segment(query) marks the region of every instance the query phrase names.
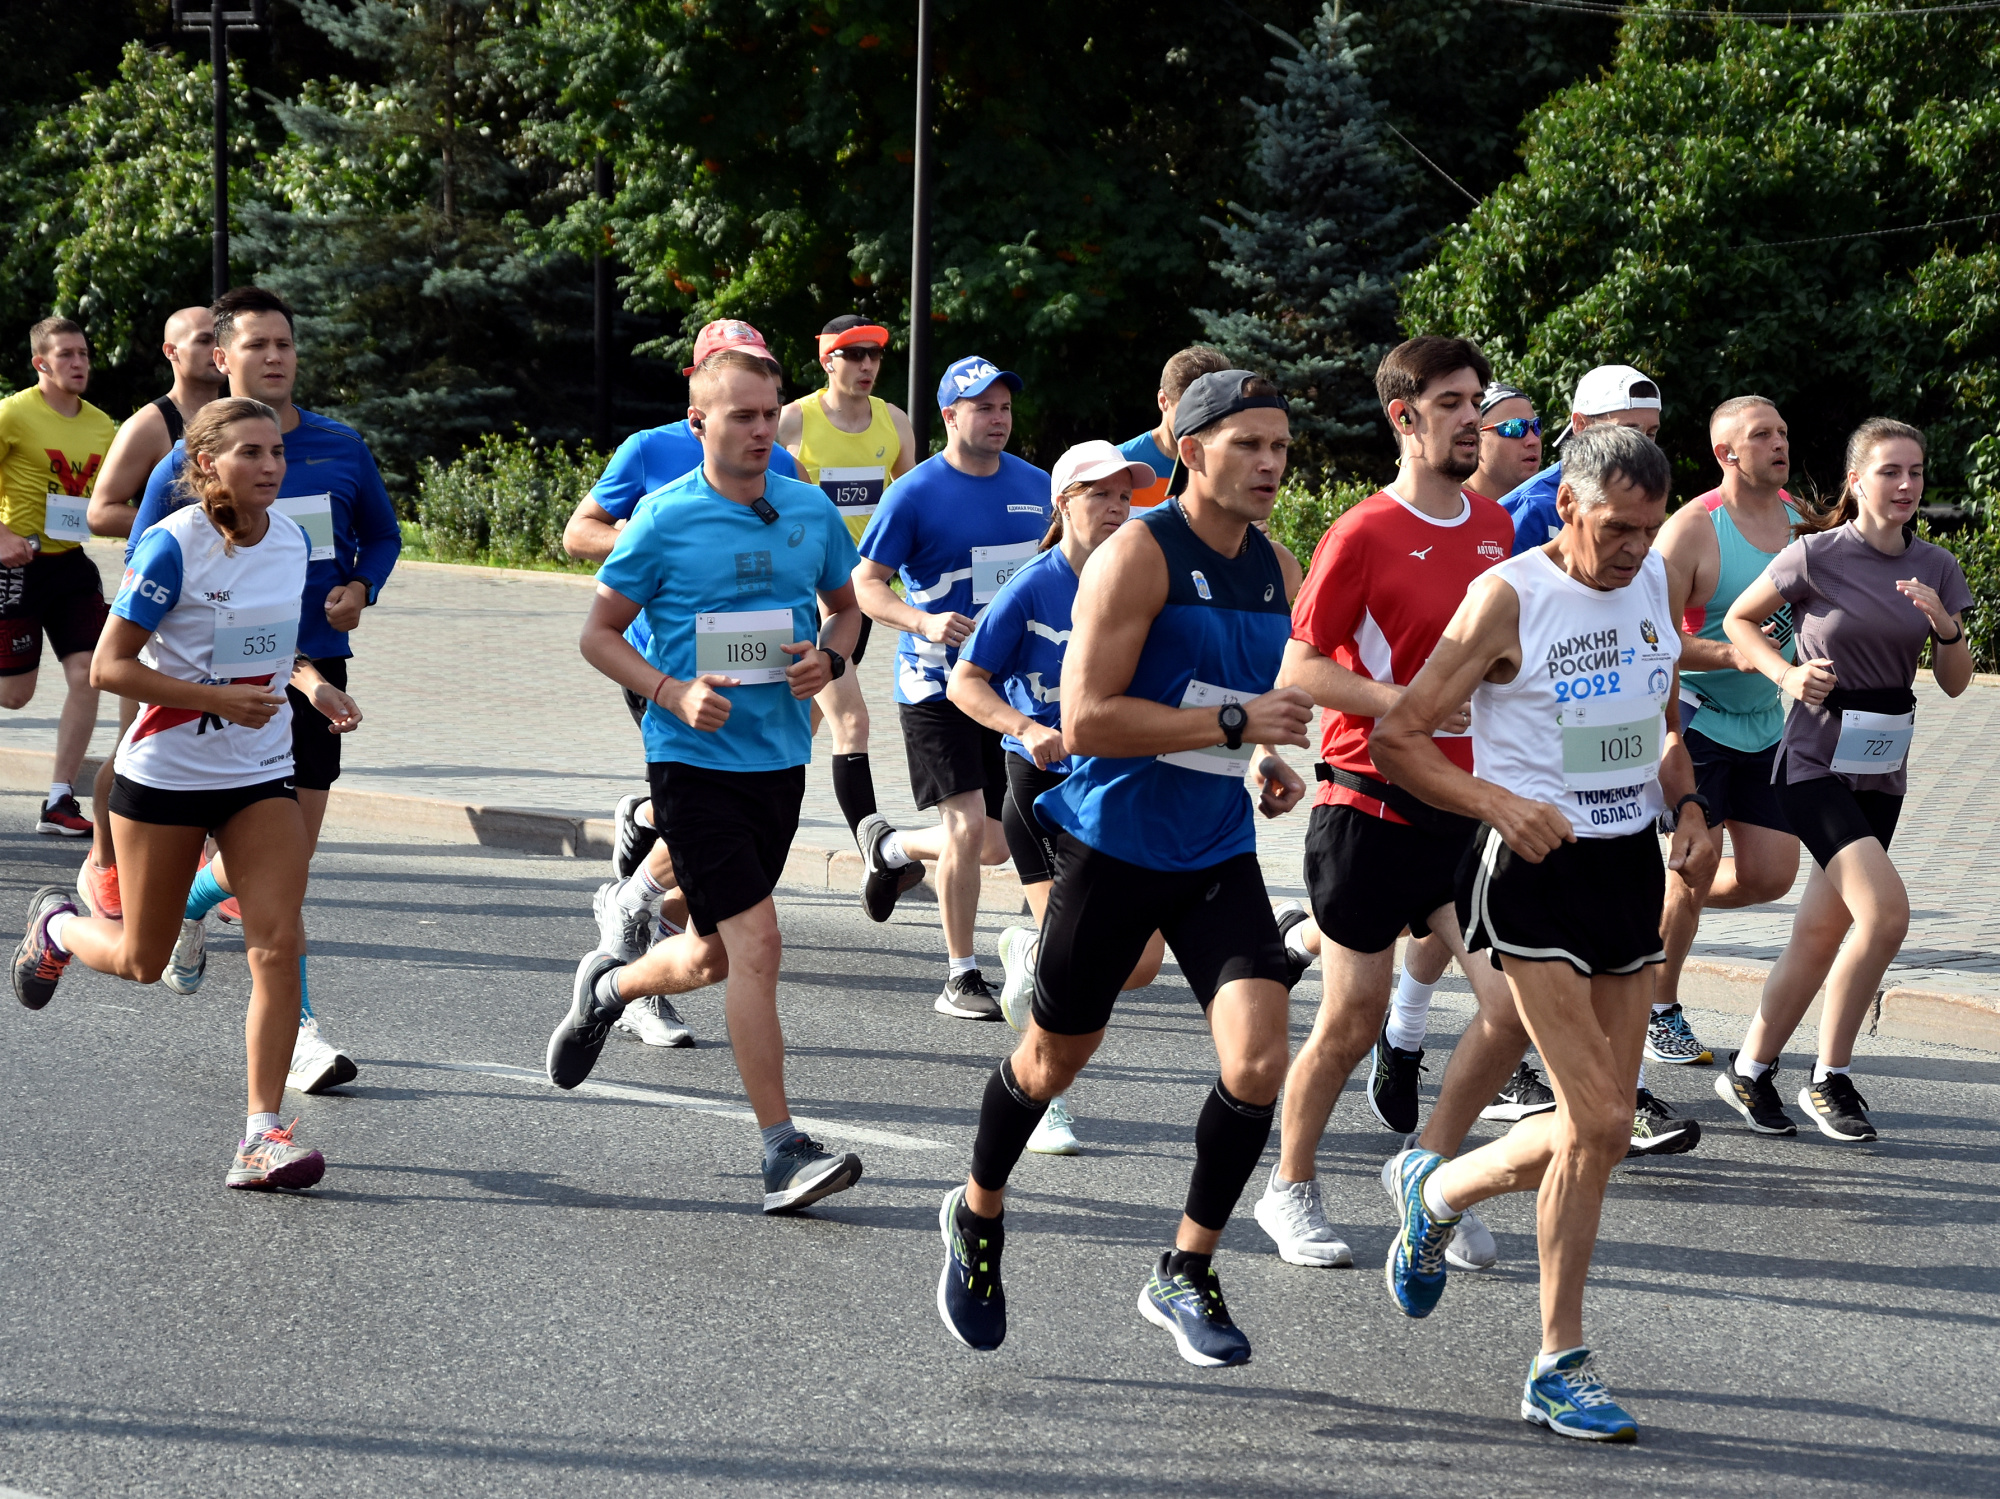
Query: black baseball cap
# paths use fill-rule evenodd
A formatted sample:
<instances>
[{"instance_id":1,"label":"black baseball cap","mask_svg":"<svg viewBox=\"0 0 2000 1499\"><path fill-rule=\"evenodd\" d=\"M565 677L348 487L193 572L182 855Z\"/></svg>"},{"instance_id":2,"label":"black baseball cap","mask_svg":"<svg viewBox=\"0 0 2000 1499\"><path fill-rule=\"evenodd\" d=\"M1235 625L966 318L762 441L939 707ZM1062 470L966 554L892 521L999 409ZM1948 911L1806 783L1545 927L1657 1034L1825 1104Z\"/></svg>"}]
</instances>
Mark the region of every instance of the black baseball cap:
<instances>
[{"instance_id":1,"label":"black baseball cap","mask_svg":"<svg viewBox=\"0 0 2000 1499\"><path fill-rule=\"evenodd\" d=\"M1172 426L1175 440L1198 433L1236 413L1248 409L1277 409L1289 413L1289 405L1282 395L1249 392L1249 384L1266 379L1251 370L1231 369L1204 374L1189 384L1175 408ZM1168 496L1181 495L1188 483L1188 470L1177 454L1167 489Z\"/></svg>"}]
</instances>

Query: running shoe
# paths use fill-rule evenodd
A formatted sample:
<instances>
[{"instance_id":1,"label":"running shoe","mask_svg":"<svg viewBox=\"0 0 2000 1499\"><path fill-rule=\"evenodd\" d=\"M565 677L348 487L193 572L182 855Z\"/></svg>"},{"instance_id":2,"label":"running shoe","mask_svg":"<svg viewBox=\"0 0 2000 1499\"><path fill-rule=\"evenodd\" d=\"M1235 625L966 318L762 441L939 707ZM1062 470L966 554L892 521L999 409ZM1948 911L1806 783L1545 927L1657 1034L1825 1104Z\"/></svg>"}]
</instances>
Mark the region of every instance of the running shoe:
<instances>
[{"instance_id":1,"label":"running shoe","mask_svg":"<svg viewBox=\"0 0 2000 1499\"><path fill-rule=\"evenodd\" d=\"M1276 1244L1280 1258L1287 1263L1312 1267L1350 1267L1352 1262L1350 1247L1339 1238L1327 1219L1317 1179L1297 1184L1280 1179L1274 1166L1253 1212L1257 1222Z\"/></svg>"},{"instance_id":2,"label":"running shoe","mask_svg":"<svg viewBox=\"0 0 2000 1499\"><path fill-rule=\"evenodd\" d=\"M1181 1357L1190 1364L1205 1367L1240 1365L1251 1361L1250 1342L1230 1317L1217 1276L1211 1264L1200 1273L1200 1281L1186 1273L1169 1274L1172 1251L1164 1251L1138 1298L1137 1307L1143 1318L1173 1335Z\"/></svg>"},{"instance_id":3,"label":"running shoe","mask_svg":"<svg viewBox=\"0 0 2000 1499\"><path fill-rule=\"evenodd\" d=\"M622 882L614 880L601 883L593 896L593 913L599 928L600 941L597 950L614 955L621 965L635 961L649 950L654 935L655 913L644 905L635 910L627 907L617 898Z\"/></svg>"},{"instance_id":4,"label":"running shoe","mask_svg":"<svg viewBox=\"0 0 2000 1499\"><path fill-rule=\"evenodd\" d=\"M23 936L18 944L12 967L13 988L20 1003L31 1011L46 1007L71 959L71 955L56 948L47 938L47 921L59 914L76 915L76 904L60 886L45 886L38 889L31 899Z\"/></svg>"},{"instance_id":5,"label":"running shoe","mask_svg":"<svg viewBox=\"0 0 2000 1499\"><path fill-rule=\"evenodd\" d=\"M880 853L881 845L895 830L885 817L876 812L864 818L856 829L856 840L864 860L864 881L861 897L865 912L876 922L886 922L894 910L900 896L924 880L924 866L920 860L911 860L899 866L884 866Z\"/></svg>"},{"instance_id":6,"label":"running shoe","mask_svg":"<svg viewBox=\"0 0 2000 1499\"><path fill-rule=\"evenodd\" d=\"M1041 1120L1030 1135L1025 1148L1028 1152L1047 1155L1074 1156L1080 1154L1080 1144L1074 1131L1074 1118L1070 1113L1063 1098L1059 1096L1051 1101Z\"/></svg>"},{"instance_id":7,"label":"running shoe","mask_svg":"<svg viewBox=\"0 0 2000 1499\"><path fill-rule=\"evenodd\" d=\"M1450 1267L1468 1271L1480 1271L1491 1268L1498 1262L1497 1246L1489 1229L1471 1207L1462 1211L1447 1241L1445 1259ZM1385 1168L1381 1176L1382 1182L1392 1201L1400 1203L1392 1173ZM1411 1134L1405 1138L1403 1149L1415 1149L1418 1136Z\"/></svg>"},{"instance_id":8,"label":"running shoe","mask_svg":"<svg viewBox=\"0 0 2000 1499\"><path fill-rule=\"evenodd\" d=\"M1382 1170L1383 1179L1398 1204L1401 1224L1385 1263L1385 1279L1392 1297L1407 1316L1420 1319L1430 1314L1440 1297L1446 1282L1445 1248L1460 1218L1436 1219L1423 1204L1423 1186L1428 1177L1445 1162L1438 1153L1414 1147L1389 1158Z\"/></svg>"},{"instance_id":9,"label":"running shoe","mask_svg":"<svg viewBox=\"0 0 2000 1499\"><path fill-rule=\"evenodd\" d=\"M213 914L225 925L238 925L242 921L238 899L233 895L224 899L213 908Z\"/></svg>"},{"instance_id":10,"label":"running shoe","mask_svg":"<svg viewBox=\"0 0 2000 1499\"><path fill-rule=\"evenodd\" d=\"M82 903L81 911L107 920L122 920L122 904L117 865L101 869L88 855L79 870L76 888Z\"/></svg>"},{"instance_id":11,"label":"running shoe","mask_svg":"<svg viewBox=\"0 0 2000 1499\"><path fill-rule=\"evenodd\" d=\"M306 1016L301 1019L287 1079L287 1086L307 1095L320 1094L353 1080L358 1075L358 1067L349 1055L323 1038L316 1017Z\"/></svg>"},{"instance_id":12,"label":"running shoe","mask_svg":"<svg viewBox=\"0 0 2000 1499\"><path fill-rule=\"evenodd\" d=\"M1407 1051L1394 1047L1386 1036L1386 1024L1370 1054L1367 1098L1370 1110L1387 1129L1404 1136L1416 1129L1419 1110L1418 1090L1424 1053L1422 1049Z\"/></svg>"},{"instance_id":13,"label":"running shoe","mask_svg":"<svg viewBox=\"0 0 2000 1499\"><path fill-rule=\"evenodd\" d=\"M190 997L199 990L204 977L207 958L205 940L205 922L199 919L182 921L181 930L160 980L174 994Z\"/></svg>"},{"instance_id":14,"label":"running shoe","mask_svg":"<svg viewBox=\"0 0 2000 1499\"><path fill-rule=\"evenodd\" d=\"M764 1193L763 1212L773 1214L798 1210L857 1184L864 1170L858 1157L850 1152L834 1156L805 1133L797 1133L763 1168Z\"/></svg>"},{"instance_id":15,"label":"running shoe","mask_svg":"<svg viewBox=\"0 0 2000 1499\"><path fill-rule=\"evenodd\" d=\"M674 1006L663 996L643 996L630 1002L614 1023L614 1029L632 1036L647 1046L673 1048L691 1048L696 1044L691 1030L685 1025Z\"/></svg>"},{"instance_id":16,"label":"running shoe","mask_svg":"<svg viewBox=\"0 0 2000 1499\"><path fill-rule=\"evenodd\" d=\"M998 945L1004 975L1000 998L1002 1014L1009 1026L1017 1032L1025 1030L1032 1008L1034 993L1034 972L1037 955L1038 932L1027 927L1013 926L1002 930Z\"/></svg>"},{"instance_id":17,"label":"running shoe","mask_svg":"<svg viewBox=\"0 0 2000 1499\"><path fill-rule=\"evenodd\" d=\"M601 975L623 966L613 954L593 950L580 961L573 980L572 1005L550 1037L546 1052L545 1069L551 1084L569 1090L586 1080L595 1066L612 1025L625 1008L624 1004L606 1005L599 1001L594 990Z\"/></svg>"},{"instance_id":18,"label":"running shoe","mask_svg":"<svg viewBox=\"0 0 2000 1499\"><path fill-rule=\"evenodd\" d=\"M1797 1101L1825 1136L1846 1143L1859 1143L1876 1140L1879 1134L1866 1114L1867 1103L1846 1073L1829 1073L1825 1078L1801 1088Z\"/></svg>"},{"instance_id":19,"label":"running shoe","mask_svg":"<svg viewBox=\"0 0 2000 1499\"><path fill-rule=\"evenodd\" d=\"M1302 958L1289 944L1287 940L1292 930L1310 918L1304 904L1297 901L1286 901L1274 909L1280 939L1283 943L1288 973L1288 989L1295 988L1315 960L1309 955Z\"/></svg>"},{"instance_id":20,"label":"running shoe","mask_svg":"<svg viewBox=\"0 0 2000 1499\"><path fill-rule=\"evenodd\" d=\"M1713 1064L1713 1053L1701 1044L1695 1036L1680 1004L1676 1002L1664 1010L1651 1013L1648 1021L1644 1046L1645 1059L1673 1065Z\"/></svg>"},{"instance_id":21,"label":"running shoe","mask_svg":"<svg viewBox=\"0 0 2000 1499\"><path fill-rule=\"evenodd\" d=\"M934 1004L934 1009L939 1013L968 1020L989 1021L1001 1019L1003 1014L999 999L978 970L974 969L952 974Z\"/></svg>"},{"instance_id":22,"label":"running shoe","mask_svg":"<svg viewBox=\"0 0 2000 1499\"><path fill-rule=\"evenodd\" d=\"M40 834L64 837L90 837L94 830L93 825L83 814L79 803L73 794L66 794L54 803L45 805L40 814L36 829Z\"/></svg>"},{"instance_id":23,"label":"running shoe","mask_svg":"<svg viewBox=\"0 0 2000 1499\"><path fill-rule=\"evenodd\" d=\"M1633 1126L1626 1159L1685 1153L1694 1149L1701 1136L1699 1121L1678 1116L1669 1105L1641 1086L1637 1091Z\"/></svg>"},{"instance_id":24,"label":"running shoe","mask_svg":"<svg viewBox=\"0 0 2000 1499\"><path fill-rule=\"evenodd\" d=\"M317 1184L324 1174L325 1163L320 1151L296 1145L293 1136L294 1125L282 1129L272 1128L239 1143L225 1183L230 1188L253 1190L304 1190Z\"/></svg>"},{"instance_id":25,"label":"running shoe","mask_svg":"<svg viewBox=\"0 0 2000 1499\"><path fill-rule=\"evenodd\" d=\"M1493 1102L1481 1111L1481 1119L1512 1123L1528 1117L1555 1109L1557 1104L1553 1093L1542 1080L1538 1071L1524 1060Z\"/></svg>"},{"instance_id":26,"label":"running shoe","mask_svg":"<svg viewBox=\"0 0 2000 1499\"><path fill-rule=\"evenodd\" d=\"M966 1192L962 1185L948 1191L940 1208L939 1225L945 1249L945 1262L940 1276L936 1299L940 1317L950 1334L964 1345L980 1352L999 1349L1006 1336L1006 1305L1000 1270L1005 1228L1001 1220L980 1221L976 1237L968 1239L961 1230L959 1210Z\"/></svg>"},{"instance_id":27,"label":"running shoe","mask_svg":"<svg viewBox=\"0 0 2000 1499\"><path fill-rule=\"evenodd\" d=\"M621 881L630 877L647 857L659 837L658 829L639 822L636 816L637 808L650 800L645 793L628 795L620 800L614 812L614 832L612 866L616 878Z\"/></svg>"},{"instance_id":28,"label":"running shoe","mask_svg":"<svg viewBox=\"0 0 2000 1499\"><path fill-rule=\"evenodd\" d=\"M1754 1132L1780 1136L1795 1136L1797 1125L1784 1111L1775 1083L1779 1067L1775 1062L1757 1079L1742 1077L1735 1065L1740 1052L1732 1051L1723 1073L1715 1078L1715 1090L1722 1100L1737 1112Z\"/></svg>"},{"instance_id":29,"label":"running shoe","mask_svg":"<svg viewBox=\"0 0 2000 1499\"><path fill-rule=\"evenodd\" d=\"M1524 1386L1521 1408L1522 1418L1563 1436L1593 1441L1636 1442L1637 1432L1635 1419L1618 1405L1591 1366L1590 1350L1578 1347L1561 1355L1547 1371L1537 1375L1534 1363Z\"/></svg>"}]
</instances>

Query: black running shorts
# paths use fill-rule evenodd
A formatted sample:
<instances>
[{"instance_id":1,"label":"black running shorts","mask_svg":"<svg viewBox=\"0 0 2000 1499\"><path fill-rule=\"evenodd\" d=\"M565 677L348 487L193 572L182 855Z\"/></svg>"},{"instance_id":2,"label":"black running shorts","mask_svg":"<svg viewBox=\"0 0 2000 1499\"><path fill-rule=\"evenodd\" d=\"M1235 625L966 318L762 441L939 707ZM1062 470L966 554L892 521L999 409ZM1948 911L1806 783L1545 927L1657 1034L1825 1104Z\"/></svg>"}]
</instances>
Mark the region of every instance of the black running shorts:
<instances>
[{"instance_id":1,"label":"black running shorts","mask_svg":"<svg viewBox=\"0 0 2000 1499\"><path fill-rule=\"evenodd\" d=\"M1713 812L1712 827L1731 820L1789 834L1792 830L1771 775L1777 746L1749 753L1720 743L1690 728L1683 737L1695 771L1697 790L1707 799Z\"/></svg>"},{"instance_id":2,"label":"black running shorts","mask_svg":"<svg viewBox=\"0 0 2000 1499\"><path fill-rule=\"evenodd\" d=\"M24 675L38 670L44 635L57 660L94 650L108 613L97 566L82 548L37 556L20 568L0 568L0 676Z\"/></svg>"},{"instance_id":3,"label":"black running shorts","mask_svg":"<svg viewBox=\"0 0 2000 1499\"><path fill-rule=\"evenodd\" d=\"M341 774L342 742L345 736L330 732L330 723L297 688L288 686L287 691L293 714L294 782L299 789L328 791ZM348 658L316 658L311 663L331 685L345 692L348 682Z\"/></svg>"},{"instance_id":4,"label":"black running shorts","mask_svg":"<svg viewBox=\"0 0 2000 1499\"><path fill-rule=\"evenodd\" d=\"M1369 814L1349 804L1320 804L1311 808L1304 853L1304 869L1315 922L1326 938L1356 953L1378 953L1392 946L1406 925L1415 938L1428 935L1430 915L1454 901L1458 871L1474 826L1468 819L1460 835L1446 835Z\"/></svg>"},{"instance_id":5,"label":"black running shorts","mask_svg":"<svg viewBox=\"0 0 2000 1499\"><path fill-rule=\"evenodd\" d=\"M1039 944L1032 1014L1042 1029L1057 1034L1088 1035L1106 1027L1120 992L1156 929L1161 932L1204 1011L1224 984L1248 978L1288 984L1289 968L1255 853L1245 853L1200 871L1158 871L1108 856L1063 832L1058 835L1057 868Z\"/></svg>"},{"instance_id":6,"label":"black running shorts","mask_svg":"<svg viewBox=\"0 0 2000 1499\"><path fill-rule=\"evenodd\" d=\"M1054 879L1057 829L1040 820L1034 806L1036 796L1064 782L1068 773L1038 769L1032 760L1008 750L1005 754L1006 795L1001 818L1007 843L1022 885L1045 883Z\"/></svg>"},{"instance_id":7,"label":"black running shorts","mask_svg":"<svg viewBox=\"0 0 2000 1499\"><path fill-rule=\"evenodd\" d=\"M648 773L654 818L667 845L697 934L712 935L722 921L748 910L770 896L780 880L798 824L806 778L805 766L769 771L724 772L676 762L648 762Z\"/></svg>"},{"instance_id":8,"label":"black running shorts","mask_svg":"<svg viewBox=\"0 0 2000 1499\"><path fill-rule=\"evenodd\" d=\"M219 789L183 790L156 788L139 783L117 773L108 803L110 812L132 821L156 825L192 827L211 832L221 828L242 809L260 801L277 798L297 799L291 776L245 786Z\"/></svg>"},{"instance_id":9,"label":"black running shorts","mask_svg":"<svg viewBox=\"0 0 2000 1499\"><path fill-rule=\"evenodd\" d=\"M1787 817L1816 862L1824 869L1840 851L1852 843L1873 837L1887 850L1897 826L1904 797L1893 793L1853 789L1837 776L1825 776L1794 783L1777 783L1776 790Z\"/></svg>"},{"instance_id":10,"label":"black running shorts","mask_svg":"<svg viewBox=\"0 0 2000 1499\"><path fill-rule=\"evenodd\" d=\"M983 792L986 816L1001 819L1006 783L1001 735L974 720L943 696L921 703L897 705L915 805L922 810L934 807L950 797L968 792Z\"/></svg>"},{"instance_id":11,"label":"black running shorts","mask_svg":"<svg viewBox=\"0 0 2000 1499\"><path fill-rule=\"evenodd\" d=\"M1503 958L1567 962L1584 976L1628 974L1664 960L1660 931L1666 873L1657 835L1650 829L1613 838L1584 838L1560 845L1538 864L1516 856L1492 827L1480 823L1460 869L1456 911L1469 949L1491 948L1495 967L1503 966Z\"/></svg>"}]
</instances>

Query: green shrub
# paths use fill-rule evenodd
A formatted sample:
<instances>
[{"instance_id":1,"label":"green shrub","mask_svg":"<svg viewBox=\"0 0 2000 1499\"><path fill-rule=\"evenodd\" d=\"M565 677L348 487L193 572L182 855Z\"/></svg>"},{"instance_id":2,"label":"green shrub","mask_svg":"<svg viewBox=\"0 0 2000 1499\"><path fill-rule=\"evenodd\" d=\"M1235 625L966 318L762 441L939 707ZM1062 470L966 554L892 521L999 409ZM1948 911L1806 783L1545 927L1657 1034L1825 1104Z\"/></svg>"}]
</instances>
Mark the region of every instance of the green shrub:
<instances>
[{"instance_id":1,"label":"green shrub","mask_svg":"<svg viewBox=\"0 0 2000 1499\"><path fill-rule=\"evenodd\" d=\"M602 471L606 458L589 446L546 445L524 435L510 438L490 433L448 465L426 459L420 475L417 512L426 551L439 560L523 567L568 563L560 542L567 519Z\"/></svg>"},{"instance_id":2,"label":"green shrub","mask_svg":"<svg viewBox=\"0 0 2000 1499\"><path fill-rule=\"evenodd\" d=\"M1960 564L1973 597L1973 605L1964 618L1976 671L2000 673L2000 526L1988 517L1983 522L1949 534L1932 534L1928 537L1954 554Z\"/></svg>"},{"instance_id":3,"label":"green shrub","mask_svg":"<svg viewBox=\"0 0 2000 1499\"><path fill-rule=\"evenodd\" d=\"M1270 535L1293 552L1302 566L1309 566L1314 550L1326 531L1342 513L1381 488L1377 483L1358 479L1332 479L1315 488L1304 479L1292 478L1282 486L1270 519Z\"/></svg>"}]
</instances>

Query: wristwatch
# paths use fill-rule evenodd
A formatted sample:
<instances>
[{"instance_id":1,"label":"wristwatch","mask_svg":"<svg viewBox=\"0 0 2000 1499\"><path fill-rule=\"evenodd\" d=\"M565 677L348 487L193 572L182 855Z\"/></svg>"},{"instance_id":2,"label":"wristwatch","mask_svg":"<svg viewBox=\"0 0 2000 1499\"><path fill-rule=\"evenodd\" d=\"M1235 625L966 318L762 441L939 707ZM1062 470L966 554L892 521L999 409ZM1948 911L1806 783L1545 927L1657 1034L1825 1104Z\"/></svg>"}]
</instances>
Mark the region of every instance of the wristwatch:
<instances>
[{"instance_id":1,"label":"wristwatch","mask_svg":"<svg viewBox=\"0 0 2000 1499\"><path fill-rule=\"evenodd\" d=\"M1247 712L1241 704L1232 702L1223 705L1218 711L1218 722L1223 732L1225 745L1230 751L1241 749L1248 718Z\"/></svg>"},{"instance_id":2,"label":"wristwatch","mask_svg":"<svg viewBox=\"0 0 2000 1499\"><path fill-rule=\"evenodd\" d=\"M1712 805L1703 794L1696 792L1685 795L1676 802L1674 809L1674 823L1677 828L1681 809L1691 802L1699 806L1710 829L1715 827Z\"/></svg>"},{"instance_id":3,"label":"wristwatch","mask_svg":"<svg viewBox=\"0 0 2000 1499\"><path fill-rule=\"evenodd\" d=\"M838 652L828 647L821 646L817 647L829 658L830 664L829 681L837 680L845 673L847 666L846 658Z\"/></svg>"}]
</instances>

